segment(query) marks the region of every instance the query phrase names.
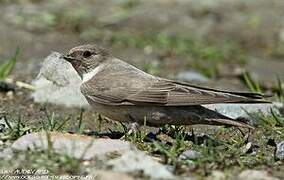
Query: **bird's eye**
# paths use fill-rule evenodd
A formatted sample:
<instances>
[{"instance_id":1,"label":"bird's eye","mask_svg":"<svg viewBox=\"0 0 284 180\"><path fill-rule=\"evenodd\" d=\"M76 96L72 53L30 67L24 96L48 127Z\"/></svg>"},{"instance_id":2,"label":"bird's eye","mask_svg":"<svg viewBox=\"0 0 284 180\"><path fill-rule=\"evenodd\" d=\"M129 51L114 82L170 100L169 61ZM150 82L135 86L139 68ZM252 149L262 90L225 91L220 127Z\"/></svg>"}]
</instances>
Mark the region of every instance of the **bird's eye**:
<instances>
[{"instance_id":1,"label":"bird's eye","mask_svg":"<svg viewBox=\"0 0 284 180\"><path fill-rule=\"evenodd\" d=\"M92 54L90 51L84 51L83 53L83 57L86 58L90 57Z\"/></svg>"}]
</instances>

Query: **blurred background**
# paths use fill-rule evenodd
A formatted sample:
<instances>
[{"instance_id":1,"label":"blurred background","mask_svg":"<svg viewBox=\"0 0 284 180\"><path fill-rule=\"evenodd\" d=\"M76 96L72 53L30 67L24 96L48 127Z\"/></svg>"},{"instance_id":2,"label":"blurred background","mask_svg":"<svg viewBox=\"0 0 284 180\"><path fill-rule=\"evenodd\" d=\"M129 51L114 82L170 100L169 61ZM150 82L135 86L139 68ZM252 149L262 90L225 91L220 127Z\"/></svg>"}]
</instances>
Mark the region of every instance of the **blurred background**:
<instances>
[{"instance_id":1,"label":"blurred background","mask_svg":"<svg viewBox=\"0 0 284 180\"><path fill-rule=\"evenodd\" d=\"M200 1L192 0L88 0L81 1L73 0L20 0L0 0L0 62L3 62L14 54L17 47L22 49L13 76L23 81L30 82L38 74L41 63L46 56L55 51L63 53L75 46L87 43L96 43L110 50L114 56L121 58L150 73L168 78L192 81L230 89L241 90L245 89L243 74L247 71L253 79L260 81L262 86L272 87L277 77L284 79L284 0L204 0Z\"/></svg>"}]
</instances>

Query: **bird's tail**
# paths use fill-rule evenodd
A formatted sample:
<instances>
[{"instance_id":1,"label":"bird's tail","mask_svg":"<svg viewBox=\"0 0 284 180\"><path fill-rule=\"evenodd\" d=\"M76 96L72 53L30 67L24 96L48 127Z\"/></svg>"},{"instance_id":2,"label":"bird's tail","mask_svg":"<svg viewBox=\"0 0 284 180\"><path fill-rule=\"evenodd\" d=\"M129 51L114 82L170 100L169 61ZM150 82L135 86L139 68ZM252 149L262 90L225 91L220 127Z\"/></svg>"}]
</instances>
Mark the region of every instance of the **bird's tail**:
<instances>
[{"instance_id":1,"label":"bird's tail","mask_svg":"<svg viewBox=\"0 0 284 180\"><path fill-rule=\"evenodd\" d=\"M219 112L211 110L202 106L199 108L203 109L203 113L199 115L203 118L204 125L205 124L218 125L233 126L246 128L253 129L255 128L253 127L248 124L244 122L239 119L233 119L224 115L219 113Z\"/></svg>"},{"instance_id":2,"label":"bird's tail","mask_svg":"<svg viewBox=\"0 0 284 180\"><path fill-rule=\"evenodd\" d=\"M248 124L247 123L236 120L234 120L229 118L227 119L205 119L209 122L211 123L209 124L216 125L226 125L240 127L252 129L254 129L254 127L253 127Z\"/></svg>"}]
</instances>

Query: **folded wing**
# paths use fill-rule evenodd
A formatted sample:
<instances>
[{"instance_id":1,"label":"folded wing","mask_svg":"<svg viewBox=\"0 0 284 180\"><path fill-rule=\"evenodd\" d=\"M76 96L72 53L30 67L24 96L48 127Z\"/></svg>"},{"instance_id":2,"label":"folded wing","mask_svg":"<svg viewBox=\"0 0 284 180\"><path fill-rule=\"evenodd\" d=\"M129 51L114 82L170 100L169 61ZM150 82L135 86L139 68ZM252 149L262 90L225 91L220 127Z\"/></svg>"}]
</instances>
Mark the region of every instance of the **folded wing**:
<instances>
[{"instance_id":1,"label":"folded wing","mask_svg":"<svg viewBox=\"0 0 284 180\"><path fill-rule=\"evenodd\" d=\"M100 87L93 86L87 83L82 84L81 89L82 92L86 97L91 99L96 102L108 105L141 105L150 104L162 106L180 106L197 105L204 104L227 103L254 103L265 102L263 101L259 100L263 98L263 94L253 93L231 92L212 89L195 86L185 83L163 79L157 79L145 88L121 87L114 87L110 88Z\"/></svg>"}]
</instances>

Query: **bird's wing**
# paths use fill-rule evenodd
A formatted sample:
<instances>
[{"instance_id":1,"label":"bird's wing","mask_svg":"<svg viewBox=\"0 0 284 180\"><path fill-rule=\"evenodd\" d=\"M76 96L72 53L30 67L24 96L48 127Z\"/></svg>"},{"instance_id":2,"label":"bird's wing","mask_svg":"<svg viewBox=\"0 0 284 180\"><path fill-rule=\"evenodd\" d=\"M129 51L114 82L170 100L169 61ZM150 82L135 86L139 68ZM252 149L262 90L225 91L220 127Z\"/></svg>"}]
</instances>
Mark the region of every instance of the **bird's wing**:
<instances>
[{"instance_id":1,"label":"bird's wing","mask_svg":"<svg viewBox=\"0 0 284 180\"><path fill-rule=\"evenodd\" d=\"M258 93L254 93L236 92L224 91L213 89L196 86L186 83L182 82L165 80L170 82L176 85L176 89L172 91L169 92L168 102L167 105L172 106L194 105L199 104L204 104L227 103L247 103L266 102L260 100L264 98L264 95Z\"/></svg>"},{"instance_id":2,"label":"bird's wing","mask_svg":"<svg viewBox=\"0 0 284 180\"><path fill-rule=\"evenodd\" d=\"M202 104L225 103L230 103L253 102L262 102L256 99L262 99L263 95L256 93L252 93L230 92L194 86L189 84L165 79L158 79L154 81L150 85L143 89L127 87L114 87L110 88L91 86L87 83L82 84L81 88L81 92L88 98L96 102L109 105L138 105L153 104L163 106L177 106L198 105Z\"/></svg>"}]
</instances>

